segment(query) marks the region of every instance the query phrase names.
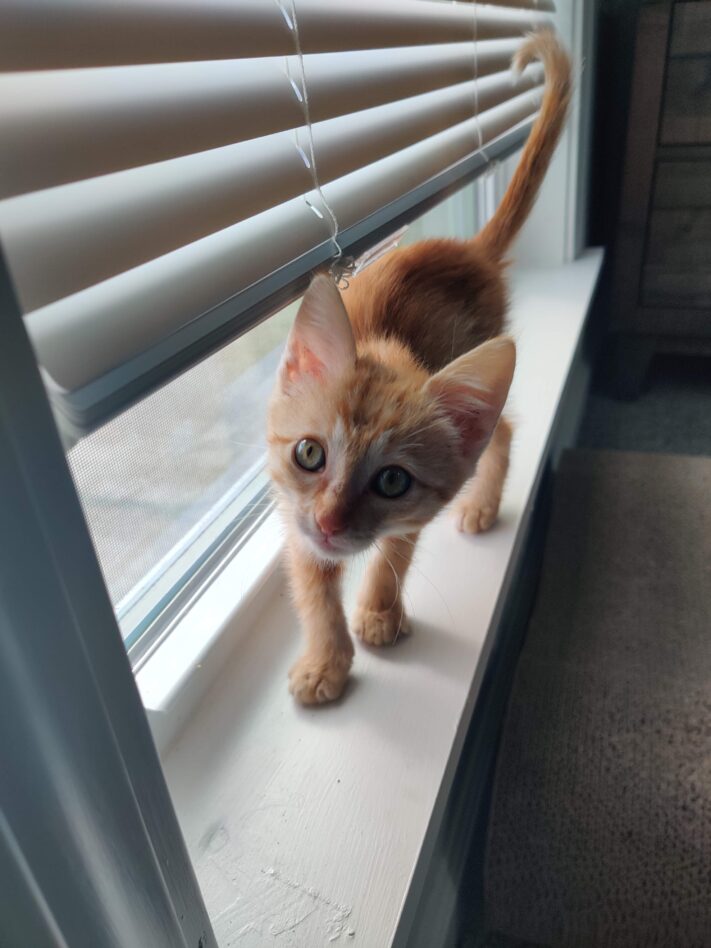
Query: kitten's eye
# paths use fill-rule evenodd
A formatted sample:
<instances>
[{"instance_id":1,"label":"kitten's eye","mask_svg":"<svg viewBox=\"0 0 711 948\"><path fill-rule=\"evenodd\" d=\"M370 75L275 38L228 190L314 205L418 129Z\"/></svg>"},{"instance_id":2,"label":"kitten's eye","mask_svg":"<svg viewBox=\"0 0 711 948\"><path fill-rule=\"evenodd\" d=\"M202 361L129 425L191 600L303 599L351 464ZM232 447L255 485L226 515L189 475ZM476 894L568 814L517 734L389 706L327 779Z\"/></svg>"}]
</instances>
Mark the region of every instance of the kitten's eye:
<instances>
[{"instance_id":1,"label":"kitten's eye","mask_svg":"<svg viewBox=\"0 0 711 948\"><path fill-rule=\"evenodd\" d=\"M298 442L295 448L294 455L297 464L306 471L312 472L316 472L322 469L325 464L325 452L322 446L316 441L309 438L305 438Z\"/></svg>"},{"instance_id":2,"label":"kitten's eye","mask_svg":"<svg viewBox=\"0 0 711 948\"><path fill-rule=\"evenodd\" d=\"M390 499L396 498L405 494L411 485L412 478L407 471L400 467L396 466L390 466L382 469L376 476L372 485L374 491L384 497Z\"/></svg>"}]
</instances>

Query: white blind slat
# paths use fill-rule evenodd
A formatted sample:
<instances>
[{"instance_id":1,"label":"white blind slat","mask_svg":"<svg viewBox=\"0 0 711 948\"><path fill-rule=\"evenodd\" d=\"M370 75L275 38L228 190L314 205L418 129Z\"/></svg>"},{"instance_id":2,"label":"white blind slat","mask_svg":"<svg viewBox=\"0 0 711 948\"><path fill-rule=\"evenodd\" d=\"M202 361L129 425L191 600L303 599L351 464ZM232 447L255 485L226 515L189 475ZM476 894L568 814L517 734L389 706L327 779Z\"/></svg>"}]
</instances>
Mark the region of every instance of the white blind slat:
<instances>
[{"instance_id":1,"label":"white blind slat","mask_svg":"<svg viewBox=\"0 0 711 948\"><path fill-rule=\"evenodd\" d=\"M323 189L324 196L347 227L365 218L400 195L419 186L443 168L454 164L476 150L471 144L478 141L479 133L484 147L508 130L535 114L540 105L542 86L508 100L504 103L481 114L478 119L472 118L409 149L361 169L349 176L326 185Z\"/></svg>"},{"instance_id":2,"label":"white blind slat","mask_svg":"<svg viewBox=\"0 0 711 948\"><path fill-rule=\"evenodd\" d=\"M181 61L202 61L243 57L292 55L293 38L278 4L265 0L67 0L0 0L0 18L4 24L0 36L0 70L55 69ZM344 0L299 0L297 10L303 53L313 53L466 41L472 36L473 4L442 4L431 0L363 0L353 4ZM538 5L525 0L514 9L488 4L477 8L476 19L479 39L515 36L540 25L547 0Z\"/></svg>"},{"instance_id":3,"label":"white blind slat","mask_svg":"<svg viewBox=\"0 0 711 948\"><path fill-rule=\"evenodd\" d=\"M250 286L289 260L295 259L324 239L324 228L300 197L208 237L29 314L26 319L43 365L57 385L70 391L148 348L169 333L232 296L235 286ZM472 152L472 142L479 136L477 119L469 120L324 187L324 194L337 213L343 227L351 226L419 184ZM527 92L479 116L484 145L536 112L537 94ZM318 196L312 191L309 199L318 206Z\"/></svg>"},{"instance_id":4,"label":"white blind slat","mask_svg":"<svg viewBox=\"0 0 711 948\"><path fill-rule=\"evenodd\" d=\"M485 0L489 4L493 4L500 7L505 7L532 10L542 12L551 12L555 11L555 5L553 0ZM460 2L473 4L476 0L460 0Z\"/></svg>"},{"instance_id":5,"label":"white blind slat","mask_svg":"<svg viewBox=\"0 0 711 948\"><path fill-rule=\"evenodd\" d=\"M6 238L8 258L24 310L30 311L226 227L309 190L313 179L294 146L294 132L290 132L23 196L0 203L0 229ZM534 65L513 87L511 74L507 72L317 124L312 130L320 182L324 184L469 118L476 100L483 111L542 81L542 68ZM299 129L298 139L305 154L309 147L305 129Z\"/></svg>"},{"instance_id":6,"label":"white blind slat","mask_svg":"<svg viewBox=\"0 0 711 948\"><path fill-rule=\"evenodd\" d=\"M0 0L0 69L5 71L77 68L98 66L225 59L241 56L277 56L293 54L293 38L276 3L261 0L151 0Z\"/></svg>"},{"instance_id":7,"label":"white blind slat","mask_svg":"<svg viewBox=\"0 0 711 948\"><path fill-rule=\"evenodd\" d=\"M207 63L189 63L0 75L0 164L0 198L181 156L297 127L303 123L303 112L288 78L284 59L258 59ZM320 121L468 80L473 76L474 60L472 43L308 56L304 60L312 121ZM476 63L479 77L507 68L520 39L479 42ZM288 57L288 72L300 82L297 57Z\"/></svg>"},{"instance_id":8,"label":"white blind slat","mask_svg":"<svg viewBox=\"0 0 711 948\"><path fill-rule=\"evenodd\" d=\"M283 60L260 59L253 61L175 64L21 73L0 75L0 126L5 132L0 138L0 196L5 197L133 167L265 135L304 123L303 111L284 72Z\"/></svg>"}]
</instances>

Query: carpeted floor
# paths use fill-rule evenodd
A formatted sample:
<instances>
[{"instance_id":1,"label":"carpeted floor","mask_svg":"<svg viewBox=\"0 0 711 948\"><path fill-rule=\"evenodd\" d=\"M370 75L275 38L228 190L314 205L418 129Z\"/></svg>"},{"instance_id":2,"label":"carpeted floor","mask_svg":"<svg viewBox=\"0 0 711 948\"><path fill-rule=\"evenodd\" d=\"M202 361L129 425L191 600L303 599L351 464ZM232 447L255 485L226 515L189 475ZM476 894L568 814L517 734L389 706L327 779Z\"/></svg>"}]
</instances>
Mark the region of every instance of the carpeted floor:
<instances>
[{"instance_id":1,"label":"carpeted floor","mask_svg":"<svg viewBox=\"0 0 711 948\"><path fill-rule=\"evenodd\" d=\"M472 948L542 948L538 946L530 942L525 942L518 939L510 938L499 933L491 933L482 941L477 941L472 944Z\"/></svg>"},{"instance_id":2,"label":"carpeted floor","mask_svg":"<svg viewBox=\"0 0 711 948\"><path fill-rule=\"evenodd\" d=\"M529 942L525 942L518 939L514 939L497 933L491 933L482 941L474 942L473 948L540 948Z\"/></svg>"},{"instance_id":3,"label":"carpeted floor","mask_svg":"<svg viewBox=\"0 0 711 948\"><path fill-rule=\"evenodd\" d=\"M653 362L645 391L634 401L624 402L596 392L590 396L579 439L579 446L588 448L659 452L711 456L711 357L657 356Z\"/></svg>"},{"instance_id":4,"label":"carpeted floor","mask_svg":"<svg viewBox=\"0 0 711 948\"><path fill-rule=\"evenodd\" d=\"M573 451L564 458L560 471L538 598L511 697L500 750L490 822L485 881L488 928L502 934L485 945L513 948L521 943L563 948L709 948L711 944L711 459L601 451Z\"/></svg>"}]
</instances>

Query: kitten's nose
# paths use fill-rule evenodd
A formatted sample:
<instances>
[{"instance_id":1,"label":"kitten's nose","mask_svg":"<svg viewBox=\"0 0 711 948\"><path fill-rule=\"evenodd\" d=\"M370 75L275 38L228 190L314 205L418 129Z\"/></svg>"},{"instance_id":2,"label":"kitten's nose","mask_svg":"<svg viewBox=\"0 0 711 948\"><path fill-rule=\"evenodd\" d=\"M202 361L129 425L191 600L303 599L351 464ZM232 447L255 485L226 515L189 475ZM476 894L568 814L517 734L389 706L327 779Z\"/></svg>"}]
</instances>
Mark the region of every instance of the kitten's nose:
<instances>
[{"instance_id":1,"label":"kitten's nose","mask_svg":"<svg viewBox=\"0 0 711 948\"><path fill-rule=\"evenodd\" d=\"M345 527L345 523L342 514L336 510L330 510L314 515L317 525L325 537L330 537L343 531Z\"/></svg>"}]
</instances>

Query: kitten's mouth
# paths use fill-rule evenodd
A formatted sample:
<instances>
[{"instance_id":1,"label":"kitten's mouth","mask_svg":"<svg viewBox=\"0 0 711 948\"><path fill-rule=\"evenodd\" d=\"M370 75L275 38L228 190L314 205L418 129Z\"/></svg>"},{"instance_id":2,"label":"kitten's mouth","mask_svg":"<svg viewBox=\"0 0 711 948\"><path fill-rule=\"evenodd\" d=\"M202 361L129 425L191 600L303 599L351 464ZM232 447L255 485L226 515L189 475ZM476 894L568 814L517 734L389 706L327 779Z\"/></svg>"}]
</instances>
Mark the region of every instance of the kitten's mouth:
<instances>
[{"instance_id":1,"label":"kitten's mouth","mask_svg":"<svg viewBox=\"0 0 711 948\"><path fill-rule=\"evenodd\" d=\"M349 557L364 548L364 545L342 535L335 535L327 536L312 529L306 529L302 527L302 532L307 539L320 556L326 559L341 559Z\"/></svg>"},{"instance_id":2,"label":"kitten's mouth","mask_svg":"<svg viewBox=\"0 0 711 948\"><path fill-rule=\"evenodd\" d=\"M311 538L319 550L327 555L338 556L346 556L352 551L351 546L346 540L345 542L340 538L321 535L316 536L312 535Z\"/></svg>"}]
</instances>

